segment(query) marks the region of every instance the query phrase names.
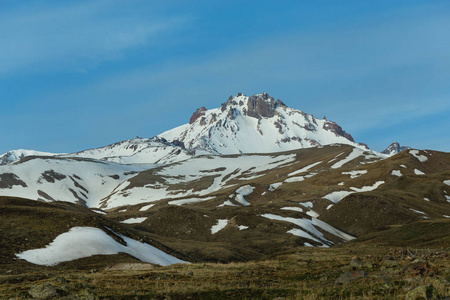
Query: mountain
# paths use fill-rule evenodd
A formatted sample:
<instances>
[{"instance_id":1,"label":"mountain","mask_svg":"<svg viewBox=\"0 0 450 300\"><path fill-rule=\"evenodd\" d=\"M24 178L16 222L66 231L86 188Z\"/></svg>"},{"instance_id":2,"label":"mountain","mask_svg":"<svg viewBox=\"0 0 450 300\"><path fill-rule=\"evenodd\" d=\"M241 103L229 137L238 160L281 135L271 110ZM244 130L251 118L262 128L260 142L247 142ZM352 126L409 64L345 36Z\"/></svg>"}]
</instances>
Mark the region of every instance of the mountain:
<instances>
[{"instance_id":1,"label":"mountain","mask_svg":"<svg viewBox=\"0 0 450 300\"><path fill-rule=\"evenodd\" d=\"M158 136L170 141L181 141L186 148L198 154L228 154L251 153L270 153L304 148L315 147L337 143L342 144L347 144L363 148L367 146L356 144L351 135L347 133L336 123L325 119L320 119L296 109L289 108L280 100L275 100L266 93L258 94L248 97L244 94L239 93L236 97L231 97L219 108L208 110L204 107L197 109L191 117L189 123L165 132Z\"/></svg>"},{"instance_id":2,"label":"mountain","mask_svg":"<svg viewBox=\"0 0 450 300\"><path fill-rule=\"evenodd\" d=\"M390 145L384 150L380 153L385 154L390 156L401 152L412 148L408 146L399 146L401 145L397 142L395 142Z\"/></svg>"},{"instance_id":3,"label":"mountain","mask_svg":"<svg viewBox=\"0 0 450 300\"><path fill-rule=\"evenodd\" d=\"M303 247L330 247L339 244L373 240L379 244L388 228L421 228L407 235L419 245L445 246L448 239L440 236L421 240L423 224L447 224L450 220L450 153L410 149L394 155L380 154L354 142L350 135L334 122L317 118L290 107L264 93L248 97L240 93L216 109L201 108L192 115L189 123L149 139L138 138L70 154L55 154L32 152L11 152L0 167L0 231L3 235L0 241L0 273L19 267L35 271L35 263L49 264L83 260L85 256L108 253L126 261L159 262L158 254L167 263L184 261L221 262L259 260ZM79 247L92 249L82 252L84 256L65 255L59 250ZM57 262L47 253L56 246ZM401 230L390 230L389 234L403 234ZM389 236L390 243L395 246L395 236ZM142 256L144 249L152 257ZM403 246L408 243L403 239L398 244ZM396 144L393 149L403 148Z\"/></svg>"},{"instance_id":4,"label":"mountain","mask_svg":"<svg viewBox=\"0 0 450 300\"><path fill-rule=\"evenodd\" d=\"M258 94L248 97L244 94L239 93L236 97L231 97L219 108L208 110L203 107L194 112L190 119L189 123L165 132L153 138L138 138L115 143L110 145L69 154L61 154L49 153L26 150L15 150L0 156L0 165L12 163L28 156L82 157L126 164L164 164L184 160L196 155L238 154L243 153L269 153L334 144L347 144L364 149L369 149L365 144L357 144L349 133L345 132L336 122L316 118L299 110L287 107L281 100L275 100L266 93Z\"/></svg>"}]
</instances>

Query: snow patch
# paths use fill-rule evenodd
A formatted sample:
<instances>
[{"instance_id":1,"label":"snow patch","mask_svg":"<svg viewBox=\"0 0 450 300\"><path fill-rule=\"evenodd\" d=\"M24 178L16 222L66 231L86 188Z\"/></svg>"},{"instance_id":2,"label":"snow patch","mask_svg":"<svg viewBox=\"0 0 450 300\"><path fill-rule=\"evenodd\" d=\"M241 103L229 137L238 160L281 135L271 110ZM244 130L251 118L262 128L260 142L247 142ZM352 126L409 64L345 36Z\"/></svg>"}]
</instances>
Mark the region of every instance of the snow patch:
<instances>
[{"instance_id":1,"label":"snow patch","mask_svg":"<svg viewBox=\"0 0 450 300\"><path fill-rule=\"evenodd\" d=\"M218 205L218 207L231 206L239 206L233 203L229 200L227 200L222 204Z\"/></svg>"},{"instance_id":2,"label":"snow patch","mask_svg":"<svg viewBox=\"0 0 450 300\"><path fill-rule=\"evenodd\" d=\"M353 193L358 192L362 192L371 191L376 189L381 185L385 183L384 181L379 181L370 186L364 186L360 188L353 187L349 187L354 191L336 191L326 195L322 197L326 199L327 199L334 203L336 203L340 201L347 196Z\"/></svg>"},{"instance_id":3,"label":"snow patch","mask_svg":"<svg viewBox=\"0 0 450 300\"><path fill-rule=\"evenodd\" d=\"M450 186L450 180L444 180L443 183Z\"/></svg>"},{"instance_id":4,"label":"snow patch","mask_svg":"<svg viewBox=\"0 0 450 300\"><path fill-rule=\"evenodd\" d=\"M280 182L271 184L270 185L268 190L270 191L273 191L278 188L278 187L282 185L282 182Z\"/></svg>"},{"instance_id":5,"label":"snow patch","mask_svg":"<svg viewBox=\"0 0 450 300\"><path fill-rule=\"evenodd\" d=\"M236 190L236 195L235 200L244 206L249 206L250 204L251 203L247 202L244 196L250 195L253 191L254 189L255 188L249 185L245 185L243 186L242 186Z\"/></svg>"},{"instance_id":6,"label":"snow patch","mask_svg":"<svg viewBox=\"0 0 450 300\"><path fill-rule=\"evenodd\" d=\"M343 239L347 241L355 238L354 237L343 232L324 222L313 217L311 220L303 218L298 218L284 217L272 214L264 214L260 216L273 220L277 220L291 223L297 225L302 229L295 228L288 231L287 233L290 233L294 235L304 237L320 243L326 247L334 243L324 238L323 233L316 228L320 228L322 230L330 233Z\"/></svg>"},{"instance_id":7,"label":"snow patch","mask_svg":"<svg viewBox=\"0 0 450 300\"><path fill-rule=\"evenodd\" d=\"M139 209L139 211L145 211L149 209L155 205L156 204L151 204L144 206Z\"/></svg>"},{"instance_id":8,"label":"snow patch","mask_svg":"<svg viewBox=\"0 0 450 300\"><path fill-rule=\"evenodd\" d=\"M225 228L228 222L228 220L226 219L218 219L217 222L218 220L217 224L213 225L210 230L211 230L211 234L215 234L221 230Z\"/></svg>"},{"instance_id":9,"label":"snow patch","mask_svg":"<svg viewBox=\"0 0 450 300\"><path fill-rule=\"evenodd\" d=\"M349 188L356 192L363 192L372 191L376 189L381 185L385 183L385 181L378 181L371 186L364 186L360 188L352 187Z\"/></svg>"},{"instance_id":10,"label":"snow patch","mask_svg":"<svg viewBox=\"0 0 450 300\"><path fill-rule=\"evenodd\" d=\"M64 262L95 255L112 255L121 252L127 253L145 262L166 266L171 264L187 262L178 259L148 244L140 242L122 235L118 234L125 242L126 246L120 244L102 230L94 227L75 227L66 232L56 237L52 243L43 248L25 251L16 255L18 258L23 259L33 264L51 266Z\"/></svg>"},{"instance_id":11,"label":"snow patch","mask_svg":"<svg viewBox=\"0 0 450 300\"><path fill-rule=\"evenodd\" d=\"M316 162L293 172L289 173L288 176L292 176L306 172L310 169L319 164L323 162L321 161L317 161L319 162Z\"/></svg>"},{"instance_id":12,"label":"snow patch","mask_svg":"<svg viewBox=\"0 0 450 300\"><path fill-rule=\"evenodd\" d=\"M242 225L238 225L239 230L244 230L249 228L249 226Z\"/></svg>"},{"instance_id":13,"label":"snow patch","mask_svg":"<svg viewBox=\"0 0 450 300\"><path fill-rule=\"evenodd\" d=\"M141 223L147 219L147 217L135 217L137 218L133 218L127 219L123 221L121 221L121 223L130 224L132 224Z\"/></svg>"},{"instance_id":14,"label":"snow patch","mask_svg":"<svg viewBox=\"0 0 450 300\"><path fill-rule=\"evenodd\" d=\"M421 162L426 162L428 159L429 158L424 155L419 155L419 151L417 150L410 150L409 153L419 160Z\"/></svg>"},{"instance_id":15,"label":"snow patch","mask_svg":"<svg viewBox=\"0 0 450 300\"><path fill-rule=\"evenodd\" d=\"M412 209L414 208L409 208L410 210L416 213L422 214L426 215L426 213L418 210Z\"/></svg>"},{"instance_id":16,"label":"snow patch","mask_svg":"<svg viewBox=\"0 0 450 300\"><path fill-rule=\"evenodd\" d=\"M184 199L169 201L168 204L173 205L182 206L180 205L195 203L202 202L210 200L215 199L215 197L208 197L206 198L192 198Z\"/></svg>"},{"instance_id":17,"label":"snow patch","mask_svg":"<svg viewBox=\"0 0 450 300\"><path fill-rule=\"evenodd\" d=\"M417 175L425 175L425 173L417 169L414 169L414 173Z\"/></svg>"},{"instance_id":18,"label":"snow patch","mask_svg":"<svg viewBox=\"0 0 450 300\"><path fill-rule=\"evenodd\" d=\"M367 173L369 171L365 170L352 170L354 171L342 172L342 174L346 175L350 175L350 176L352 179L360 176Z\"/></svg>"},{"instance_id":19,"label":"snow patch","mask_svg":"<svg viewBox=\"0 0 450 300\"><path fill-rule=\"evenodd\" d=\"M358 157L362 155L363 153L362 149L354 148L350 154L345 158L332 165L331 168L336 169L341 167L345 164Z\"/></svg>"},{"instance_id":20,"label":"snow patch","mask_svg":"<svg viewBox=\"0 0 450 300\"><path fill-rule=\"evenodd\" d=\"M306 214L314 218L320 217L319 216L319 214L313 210L309 210L311 211L306 212Z\"/></svg>"},{"instance_id":21,"label":"snow patch","mask_svg":"<svg viewBox=\"0 0 450 300\"><path fill-rule=\"evenodd\" d=\"M292 177L285 180L284 182L289 183L295 182L299 182L304 181L304 177L302 176L295 176L297 177Z\"/></svg>"},{"instance_id":22,"label":"snow patch","mask_svg":"<svg viewBox=\"0 0 450 300\"><path fill-rule=\"evenodd\" d=\"M294 211L303 212L303 209L299 207L282 207L281 210L289 210Z\"/></svg>"},{"instance_id":23,"label":"snow patch","mask_svg":"<svg viewBox=\"0 0 450 300\"><path fill-rule=\"evenodd\" d=\"M426 201L430 201L430 199L425 197L424 200Z\"/></svg>"},{"instance_id":24,"label":"snow patch","mask_svg":"<svg viewBox=\"0 0 450 300\"><path fill-rule=\"evenodd\" d=\"M391 175L401 177L402 175L401 171L399 170L393 170L391 173Z\"/></svg>"},{"instance_id":25,"label":"snow patch","mask_svg":"<svg viewBox=\"0 0 450 300\"><path fill-rule=\"evenodd\" d=\"M424 219L430 219L425 212L424 212L410 208L409 208L410 210L416 213L421 214L421 217Z\"/></svg>"}]
</instances>

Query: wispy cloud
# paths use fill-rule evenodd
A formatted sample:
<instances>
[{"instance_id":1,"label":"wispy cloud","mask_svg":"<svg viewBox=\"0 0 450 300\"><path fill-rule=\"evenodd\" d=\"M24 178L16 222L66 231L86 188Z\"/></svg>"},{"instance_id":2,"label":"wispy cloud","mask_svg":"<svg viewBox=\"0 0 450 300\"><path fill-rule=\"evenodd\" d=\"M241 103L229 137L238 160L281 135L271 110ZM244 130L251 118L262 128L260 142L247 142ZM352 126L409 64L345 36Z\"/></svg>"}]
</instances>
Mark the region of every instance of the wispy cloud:
<instances>
[{"instance_id":1,"label":"wispy cloud","mask_svg":"<svg viewBox=\"0 0 450 300\"><path fill-rule=\"evenodd\" d=\"M158 43L159 34L177 27L186 22L187 18L159 18L150 12L146 18L127 15L127 13L117 13L118 5L128 5L119 1L91 1L87 2L69 2L72 4L62 6L57 2L52 6L43 4L26 6L17 9L0 12L0 40L2 45L0 49L0 75L10 75L24 70L28 72L51 70L63 70L67 68L88 68L97 63L119 57L122 51L148 43Z\"/></svg>"},{"instance_id":2,"label":"wispy cloud","mask_svg":"<svg viewBox=\"0 0 450 300\"><path fill-rule=\"evenodd\" d=\"M207 9L196 15L205 6L199 3L183 15L151 12L160 1L152 1L144 13L139 14L124 1L93 1L87 2L71 2L71 6L35 7L0 14L0 77L31 72L38 69L61 70L80 68L90 69L97 64L103 64L95 74L79 82L67 84L70 78L50 90L36 89L40 94L22 106L32 115L37 111L45 116L45 107L51 107L61 124L65 124L65 112L70 111L76 124L67 125L79 132L84 128L86 135L94 126L110 142L135 134L150 136L187 122L190 113L200 106L215 108L230 95L239 92L250 94L264 91L284 101L290 106L337 122L358 139L379 150L397 138L393 136L397 131L411 137L411 144L420 147L425 135L415 137L414 119L423 120L450 110L449 94L450 66L450 11L446 2L419 6L401 6L399 12L391 9L376 13L366 13L360 17L351 15L352 19L336 18L334 23L315 23L310 26L298 26L289 30L257 31L256 35L243 35L246 39L231 37L207 40L207 36L220 35L219 27L208 28L218 18L223 32L227 32L228 17L224 17L218 12L206 23L202 17L211 10ZM239 27L249 26L249 19L237 19ZM106 61L117 60L123 56L123 64L107 64ZM423 123L421 127L433 131L443 130ZM161 48L152 55L141 55L153 51L151 45ZM267 19L268 28L273 24L281 20ZM442 120L442 126L450 126L449 120ZM123 13L118 7L133 11ZM102 143L97 138L89 143ZM449 141L441 149L450 147ZM184 17L188 12L192 18Z\"/></svg>"},{"instance_id":3,"label":"wispy cloud","mask_svg":"<svg viewBox=\"0 0 450 300\"><path fill-rule=\"evenodd\" d=\"M449 34L450 22L449 15L444 13L437 14L433 12L427 15L413 16L385 21L379 19L376 24L365 24L359 28L348 28L344 27L306 32L290 33L283 36L269 36L259 40L245 41L234 45L214 55L198 57L191 56L186 60L179 60L157 66L144 67L112 78L108 77L97 87L101 88L142 89L152 90L159 87L173 87L167 92L186 90L193 86L200 94L202 90L211 95L222 93L224 84L228 90L237 88L241 91L256 91L272 90L280 97L288 96L288 101L294 101L306 110L323 110L323 103L327 103L332 111L340 106L337 100L344 100L356 110L363 112L372 107L375 101L386 105L375 107L380 115L409 108L416 109L423 105L424 94L431 98L438 98L442 95L433 94L433 85L445 85L441 78L450 78L450 38ZM343 107L338 113L344 113L349 110Z\"/></svg>"}]
</instances>

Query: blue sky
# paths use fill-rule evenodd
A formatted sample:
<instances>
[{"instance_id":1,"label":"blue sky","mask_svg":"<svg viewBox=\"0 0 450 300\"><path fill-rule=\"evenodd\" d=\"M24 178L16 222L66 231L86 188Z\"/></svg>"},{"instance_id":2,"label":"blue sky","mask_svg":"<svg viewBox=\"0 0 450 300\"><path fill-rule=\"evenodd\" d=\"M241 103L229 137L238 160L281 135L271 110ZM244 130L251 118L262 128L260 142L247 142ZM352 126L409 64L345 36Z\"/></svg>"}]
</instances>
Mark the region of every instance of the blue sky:
<instances>
[{"instance_id":1,"label":"blue sky","mask_svg":"<svg viewBox=\"0 0 450 300\"><path fill-rule=\"evenodd\" d=\"M149 1L102 0L96 1L23 1L1 0L0 5L0 125L2 129L0 153L19 148L53 152L72 152L106 145L137 136L150 137L188 122L192 112L199 107L216 108L230 96L242 92L248 95L264 92L282 100L289 106L337 122L359 142L363 142L379 152L394 141L417 148L450 151L450 83L450 1L373 1L369 0L341 1L212 1Z\"/></svg>"}]
</instances>

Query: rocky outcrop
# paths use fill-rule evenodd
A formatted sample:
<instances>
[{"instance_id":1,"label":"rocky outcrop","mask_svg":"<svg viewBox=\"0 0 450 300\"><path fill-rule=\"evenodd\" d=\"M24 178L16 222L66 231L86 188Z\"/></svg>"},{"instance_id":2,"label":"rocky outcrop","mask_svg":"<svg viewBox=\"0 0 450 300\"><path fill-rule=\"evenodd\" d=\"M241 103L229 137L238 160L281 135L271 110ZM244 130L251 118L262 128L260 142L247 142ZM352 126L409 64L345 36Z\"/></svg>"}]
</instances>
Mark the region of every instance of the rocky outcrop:
<instances>
[{"instance_id":1,"label":"rocky outcrop","mask_svg":"<svg viewBox=\"0 0 450 300\"><path fill-rule=\"evenodd\" d=\"M346 138L352 142L354 142L354 140L352 136L346 132L336 123L332 121L328 121L324 123L323 127L324 129L335 133L336 135L341 136Z\"/></svg>"},{"instance_id":2,"label":"rocky outcrop","mask_svg":"<svg viewBox=\"0 0 450 300\"><path fill-rule=\"evenodd\" d=\"M259 94L251 96L248 100L246 112L248 116L253 117L258 119L262 117L269 118L274 117L277 107L281 106L285 106L283 102L280 100L275 101L273 97L271 97L266 93L262 93L264 94Z\"/></svg>"},{"instance_id":3,"label":"rocky outcrop","mask_svg":"<svg viewBox=\"0 0 450 300\"><path fill-rule=\"evenodd\" d=\"M207 111L207 109L203 106L199 108L193 113L193 114L190 119L189 124L193 124L198 118L205 115L205 111Z\"/></svg>"}]
</instances>

